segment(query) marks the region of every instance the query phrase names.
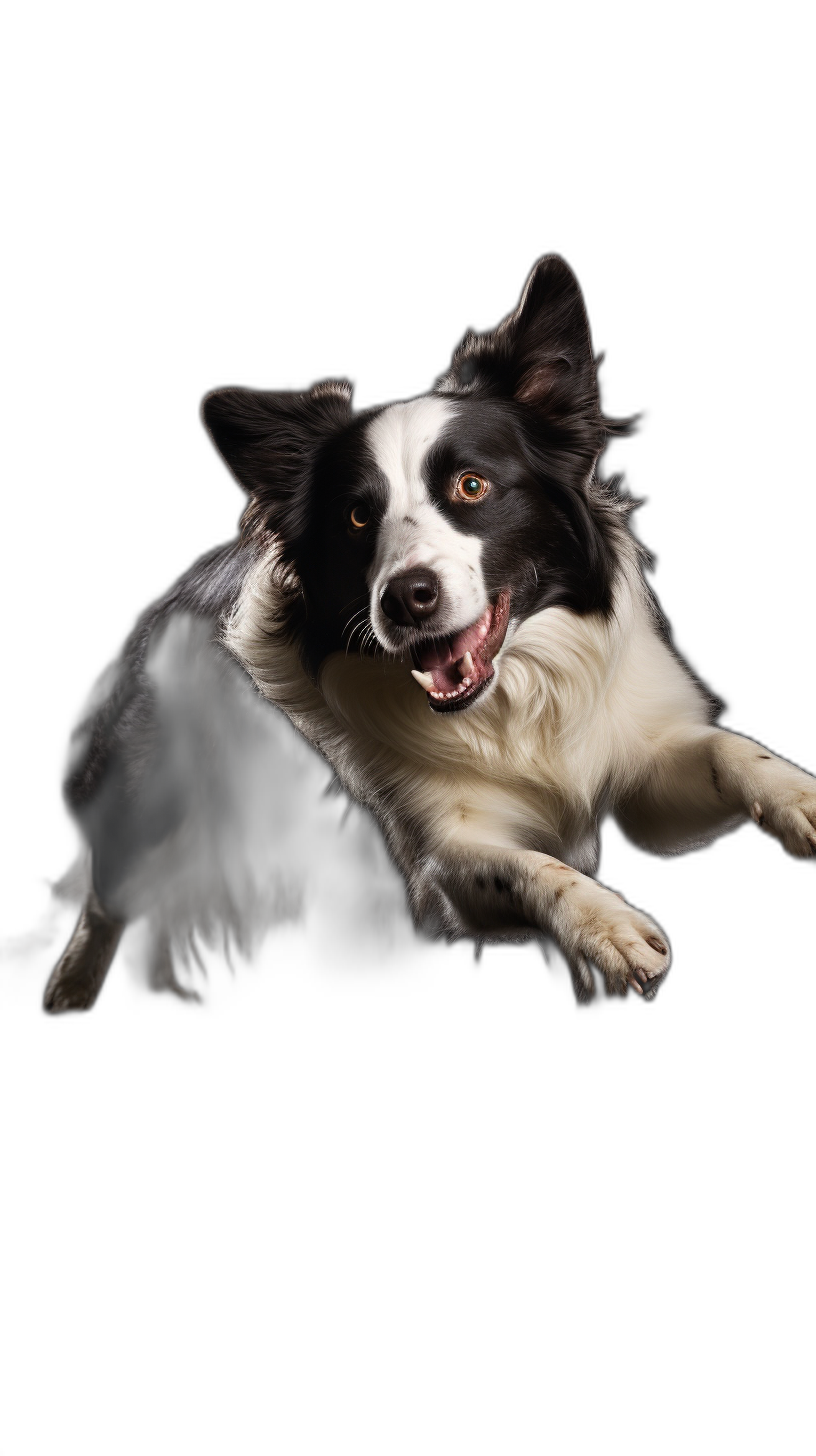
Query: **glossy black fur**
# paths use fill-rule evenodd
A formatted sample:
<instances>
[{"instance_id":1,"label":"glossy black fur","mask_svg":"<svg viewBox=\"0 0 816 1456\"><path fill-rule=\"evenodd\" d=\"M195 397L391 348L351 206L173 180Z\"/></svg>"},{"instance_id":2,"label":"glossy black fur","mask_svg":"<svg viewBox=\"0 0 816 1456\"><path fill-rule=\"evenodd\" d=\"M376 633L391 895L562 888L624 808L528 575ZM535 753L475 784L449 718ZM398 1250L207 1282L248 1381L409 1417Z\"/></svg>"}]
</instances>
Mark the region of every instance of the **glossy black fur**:
<instances>
[{"instance_id":1,"label":"glossy black fur","mask_svg":"<svg viewBox=\"0 0 816 1456\"><path fill-rule=\"evenodd\" d=\"M481 335L469 331L455 351L449 372L437 382L437 392L456 401L457 418L437 466L439 483L452 471L469 468L487 476L494 487L481 510L458 514L457 524L485 536L483 560L489 592L509 584L513 589L512 616L524 617L547 606L561 605L577 612L608 611L616 560L608 506L617 500L617 481L586 487L609 437L629 433L635 420L613 420L603 415L585 305L574 273L560 257L544 257L531 274L518 309L493 330Z\"/></svg>"},{"instance_id":2,"label":"glossy black fur","mask_svg":"<svg viewBox=\"0 0 816 1456\"><path fill-rule=\"evenodd\" d=\"M425 468L426 484L435 505L457 529L483 538L482 565L488 596L508 586L512 591L512 616L521 619L547 606L562 605L580 613L609 610L614 558L603 512L592 512L587 501L585 480L575 476L544 433L538 429L533 411L489 396L468 396L456 402L456 417L429 454ZM474 470L491 482L490 494L475 508L451 500L451 484L465 470Z\"/></svg>"}]
</instances>

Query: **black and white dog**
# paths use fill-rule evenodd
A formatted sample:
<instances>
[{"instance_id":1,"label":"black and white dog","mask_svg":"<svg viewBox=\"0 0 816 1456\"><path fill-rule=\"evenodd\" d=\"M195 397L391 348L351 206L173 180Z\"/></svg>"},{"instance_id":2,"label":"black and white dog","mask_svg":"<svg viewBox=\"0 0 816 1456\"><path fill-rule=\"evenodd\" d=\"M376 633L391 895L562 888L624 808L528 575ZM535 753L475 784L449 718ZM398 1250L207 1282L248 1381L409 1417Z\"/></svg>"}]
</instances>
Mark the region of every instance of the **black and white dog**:
<instances>
[{"instance_id":1,"label":"black and white dog","mask_svg":"<svg viewBox=\"0 0 816 1456\"><path fill-rule=\"evenodd\" d=\"M592 996L598 967L610 991L653 994L670 965L668 939L654 921L595 880L601 817L612 811L631 839L660 853L696 846L751 816L798 857L816 854L816 780L751 740L714 726L721 706L680 659L644 574L650 559L628 529L629 500L597 471L606 440L630 426L603 416L584 303L575 277L560 257L548 256L534 267L517 308L490 334L465 336L448 370L427 396L354 414L348 383L329 381L297 394L223 388L205 398L202 415L213 441L248 496L240 539L201 560L140 620L76 736L66 796L89 845L89 874L80 921L45 990L46 1009L59 1011L93 1004L126 922L145 915L151 927L154 980L174 985L172 949L180 936L241 928L280 913L281 870L299 833L298 780L307 769L289 723L329 762L342 788L373 815L405 880L415 925L446 937L552 937L568 959L579 1000Z\"/></svg>"}]
</instances>

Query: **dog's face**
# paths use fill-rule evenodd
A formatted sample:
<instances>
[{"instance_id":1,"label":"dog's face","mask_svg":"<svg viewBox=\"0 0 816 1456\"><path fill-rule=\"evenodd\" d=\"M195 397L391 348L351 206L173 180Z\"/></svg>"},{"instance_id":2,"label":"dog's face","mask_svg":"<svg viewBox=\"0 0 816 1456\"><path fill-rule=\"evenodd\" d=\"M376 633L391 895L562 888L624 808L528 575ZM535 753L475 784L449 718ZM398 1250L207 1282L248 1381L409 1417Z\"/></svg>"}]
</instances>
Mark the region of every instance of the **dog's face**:
<instances>
[{"instance_id":1,"label":"dog's face","mask_svg":"<svg viewBox=\"0 0 816 1456\"><path fill-rule=\"evenodd\" d=\"M517 310L489 335L464 337L448 373L428 396L353 416L348 384L326 383L305 394L270 394L238 389L219 390L204 401L204 417L215 443L253 499L248 514L254 530L277 535L302 587L301 634L305 658L314 672L330 651L383 651L403 657L437 713L467 709L489 688L509 625L557 603L580 613L609 607L610 567L601 524L591 510L586 487L609 432L624 428L602 417L585 313L577 281L561 259L545 258L533 270Z\"/></svg>"}]
</instances>

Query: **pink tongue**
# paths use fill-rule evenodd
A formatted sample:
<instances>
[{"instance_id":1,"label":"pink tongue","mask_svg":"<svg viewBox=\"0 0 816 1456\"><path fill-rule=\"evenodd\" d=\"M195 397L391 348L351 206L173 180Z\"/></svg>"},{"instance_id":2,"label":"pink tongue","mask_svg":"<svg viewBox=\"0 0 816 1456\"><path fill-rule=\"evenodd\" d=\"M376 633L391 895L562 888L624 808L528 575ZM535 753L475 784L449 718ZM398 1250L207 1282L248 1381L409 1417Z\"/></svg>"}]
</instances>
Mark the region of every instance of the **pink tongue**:
<instances>
[{"instance_id":1,"label":"pink tongue","mask_svg":"<svg viewBox=\"0 0 816 1456\"><path fill-rule=\"evenodd\" d=\"M488 607L485 613L475 624L450 638L437 639L418 645L415 651L421 670L431 672L436 692L448 693L462 686L463 676L456 665L466 652L470 652L473 660L472 670L467 675L471 685L476 685L492 674L492 661L479 655L484 646L492 618L492 608Z\"/></svg>"}]
</instances>

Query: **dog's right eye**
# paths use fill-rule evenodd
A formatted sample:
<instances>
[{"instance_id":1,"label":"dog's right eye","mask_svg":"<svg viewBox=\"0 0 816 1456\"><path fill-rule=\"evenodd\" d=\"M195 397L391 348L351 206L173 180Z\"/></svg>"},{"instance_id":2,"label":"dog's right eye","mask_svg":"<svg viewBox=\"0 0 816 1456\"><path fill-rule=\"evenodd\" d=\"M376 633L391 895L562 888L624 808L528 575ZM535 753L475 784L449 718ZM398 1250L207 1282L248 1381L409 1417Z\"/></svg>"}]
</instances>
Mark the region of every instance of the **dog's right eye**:
<instances>
[{"instance_id":1,"label":"dog's right eye","mask_svg":"<svg viewBox=\"0 0 816 1456\"><path fill-rule=\"evenodd\" d=\"M351 509L349 515L349 523L353 530L358 531L362 530L369 522L370 518L370 507L365 503L360 502L354 505Z\"/></svg>"},{"instance_id":2,"label":"dog's right eye","mask_svg":"<svg viewBox=\"0 0 816 1456\"><path fill-rule=\"evenodd\" d=\"M490 483L482 477L471 472L466 472L458 477L455 488L455 494L456 498L470 502L480 501L490 490Z\"/></svg>"}]
</instances>

